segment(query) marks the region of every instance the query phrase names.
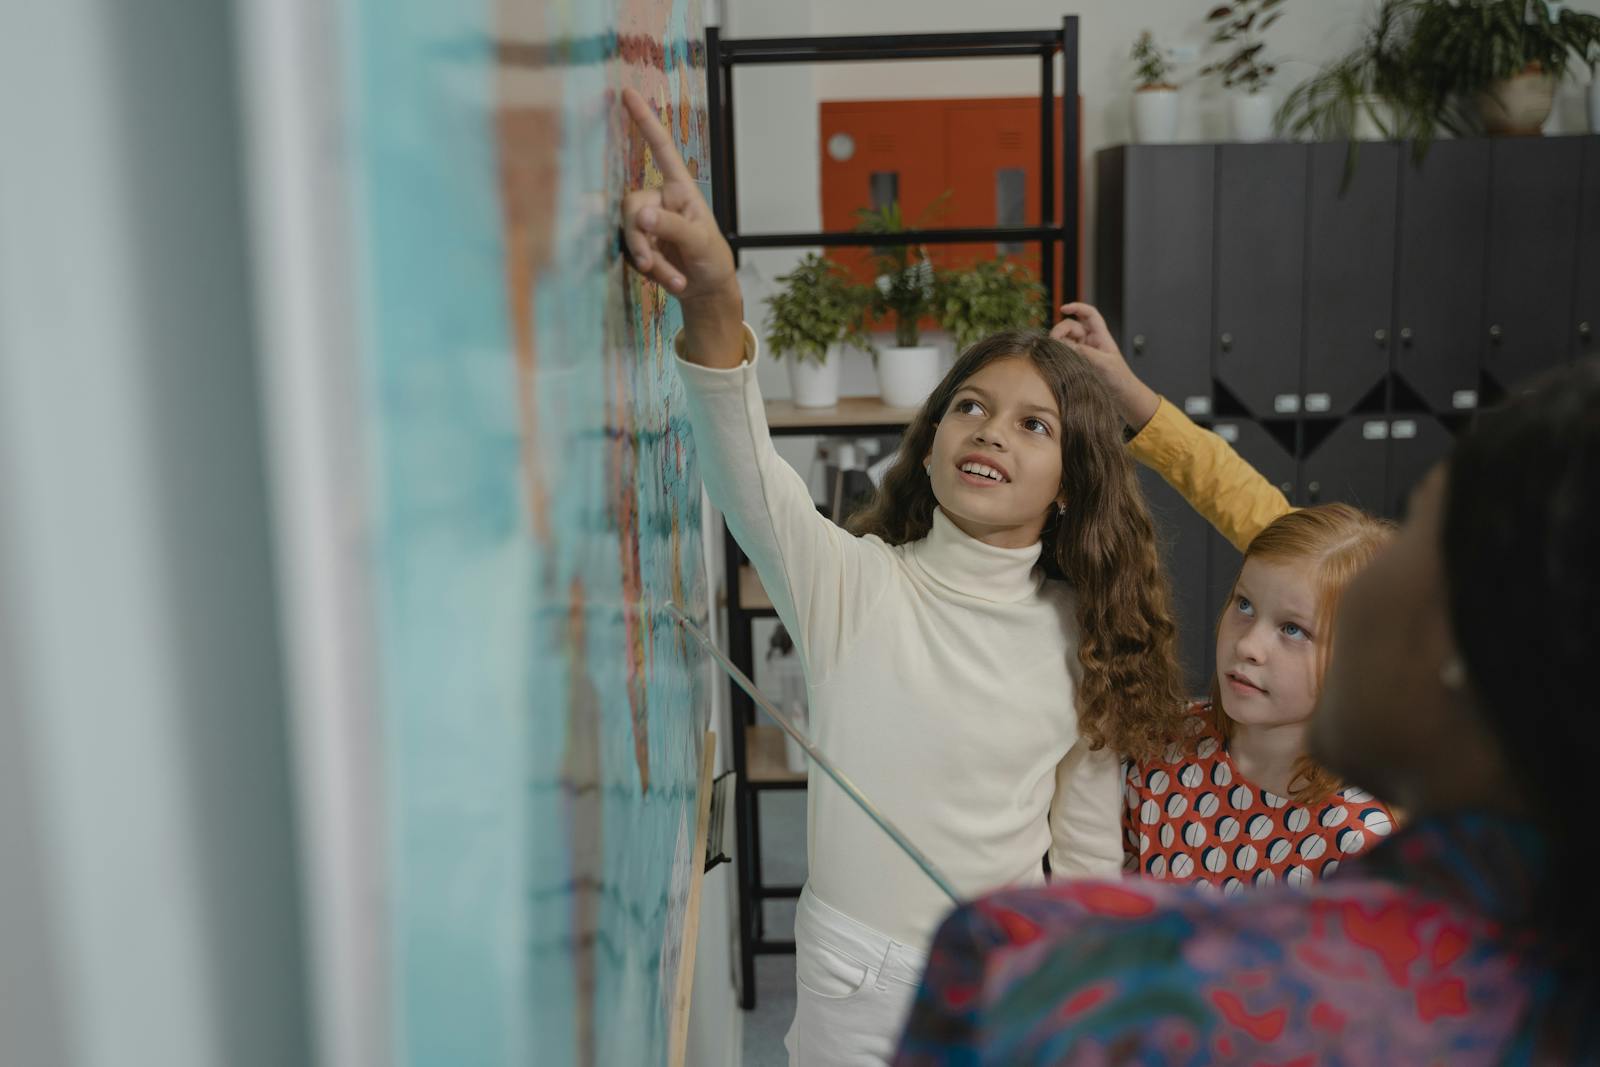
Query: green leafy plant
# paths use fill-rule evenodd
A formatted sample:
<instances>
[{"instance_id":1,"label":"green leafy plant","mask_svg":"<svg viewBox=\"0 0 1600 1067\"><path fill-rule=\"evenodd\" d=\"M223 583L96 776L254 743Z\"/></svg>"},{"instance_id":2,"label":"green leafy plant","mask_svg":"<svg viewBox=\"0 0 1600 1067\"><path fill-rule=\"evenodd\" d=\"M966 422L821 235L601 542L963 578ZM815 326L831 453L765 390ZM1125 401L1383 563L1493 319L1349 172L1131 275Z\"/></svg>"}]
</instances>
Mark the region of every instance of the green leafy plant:
<instances>
[{"instance_id":1,"label":"green leafy plant","mask_svg":"<svg viewBox=\"0 0 1600 1067\"><path fill-rule=\"evenodd\" d=\"M1498 81L1533 69L1559 76L1577 63L1593 67L1600 58L1600 16L1566 10L1554 13L1540 0L1382 0L1358 47L1293 89L1275 117L1279 133L1323 139L1350 139L1364 110L1387 136L1411 140L1416 160L1424 156L1439 127L1461 136L1481 132L1481 120L1474 98ZM1350 169L1356 149L1351 146Z\"/></svg>"},{"instance_id":2,"label":"green leafy plant","mask_svg":"<svg viewBox=\"0 0 1600 1067\"><path fill-rule=\"evenodd\" d=\"M1480 123L1471 99L1498 82L1525 72L1541 72L1560 78L1574 62L1592 67L1600 51L1600 16L1564 9L1554 12L1541 0L1415 0L1409 6L1412 19L1407 51L1416 83L1440 123L1455 134L1479 133Z\"/></svg>"},{"instance_id":3,"label":"green leafy plant","mask_svg":"<svg viewBox=\"0 0 1600 1067\"><path fill-rule=\"evenodd\" d=\"M1350 139L1363 112L1389 137L1428 136L1433 124L1427 94L1418 90L1409 55L1410 30L1416 6L1415 0L1382 0L1356 48L1297 86L1284 101L1274 120L1280 133L1326 140Z\"/></svg>"},{"instance_id":4,"label":"green leafy plant","mask_svg":"<svg viewBox=\"0 0 1600 1067\"><path fill-rule=\"evenodd\" d=\"M1349 187L1358 161L1359 145L1354 135L1362 117L1369 118L1385 138L1411 140L1416 161L1424 157L1438 123L1438 107L1427 87L1419 82L1411 54L1411 32L1418 6L1417 0L1381 0L1357 47L1293 89L1275 115L1275 127L1282 136L1349 141L1341 192Z\"/></svg>"},{"instance_id":5,"label":"green leafy plant","mask_svg":"<svg viewBox=\"0 0 1600 1067\"><path fill-rule=\"evenodd\" d=\"M916 347L920 339L920 320L933 312L937 295L936 272L924 245L898 243L875 247L872 256L877 286L871 293L871 311L875 317L892 317L897 346ZM857 209L856 232L894 236L912 228L923 228L928 220L941 214L949 195L947 190L923 211L913 227L905 225L898 199L878 208Z\"/></svg>"},{"instance_id":6,"label":"green leafy plant","mask_svg":"<svg viewBox=\"0 0 1600 1067\"><path fill-rule=\"evenodd\" d=\"M783 288L766 299L768 347L775 359L790 353L800 360L826 361L829 347L844 340L864 348L871 347L864 332L864 321L871 299L870 291L852 280L841 266L815 253L809 253L788 273L777 277Z\"/></svg>"},{"instance_id":7,"label":"green leafy plant","mask_svg":"<svg viewBox=\"0 0 1600 1067\"><path fill-rule=\"evenodd\" d=\"M1043 325L1045 297L1043 286L1036 281L1031 271L1017 263L1002 259L978 262L968 270L948 272L941 279L938 288L937 314L942 326L952 334L958 352L984 337L1002 331Z\"/></svg>"},{"instance_id":8,"label":"green leafy plant","mask_svg":"<svg viewBox=\"0 0 1600 1067\"><path fill-rule=\"evenodd\" d=\"M1135 41L1130 56L1136 66L1139 90L1156 89L1172 89L1177 88L1167 80L1172 70L1172 65L1165 54L1156 43L1151 32L1145 29Z\"/></svg>"},{"instance_id":9,"label":"green leafy plant","mask_svg":"<svg viewBox=\"0 0 1600 1067\"><path fill-rule=\"evenodd\" d=\"M1264 88L1276 72L1276 65L1264 57L1265 43L1263 35L1284 13L1279 9L1284 0L1232 0L1213 9L1207 16L1207 22L1214 25L1211 44L1234 46L1225 58L1201 69L1202 76L1220 75L1225 88L1241 87L1252 94Z\"/></svg>"}]
</instances>

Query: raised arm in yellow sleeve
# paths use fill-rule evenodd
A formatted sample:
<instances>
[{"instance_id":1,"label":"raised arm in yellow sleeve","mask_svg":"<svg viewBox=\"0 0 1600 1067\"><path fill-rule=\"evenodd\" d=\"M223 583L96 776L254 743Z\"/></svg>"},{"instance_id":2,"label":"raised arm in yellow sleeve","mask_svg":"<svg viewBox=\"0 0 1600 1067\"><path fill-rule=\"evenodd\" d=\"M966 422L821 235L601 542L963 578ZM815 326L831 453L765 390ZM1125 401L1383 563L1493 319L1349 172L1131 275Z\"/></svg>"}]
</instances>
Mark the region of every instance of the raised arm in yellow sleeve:
<instances>
[{"instance_id":1,"label":"raised arm in yellow sleeve","mask_svg":"<svg viewBox=\"0 0 1600 1067\"><path fill-rule=\"evenodd\" d=\"M1128 444L1137 460L1159 473L1200 514L1242 552L1254 537L1272 521L1293 510L1283 493L1240 456L1218 435L1201 427L1163 398L1153 415Z\"/></svg>"},{"instance_id":2,"label":"raised arm in yellow sleeve","mask_svg":"<svg viewBox=\"0 0 1600 1067\"><path fill-rule=\"evenodd\" d=\"M1051 336L1067 343L1087 361L1118 404L1126 423L1138 431L1128 445L1137 459L1158 473L1241 552L1270 523L1293 509L1281 492L1244 460L1220 436L1199 427L1137 377L1127 363L1100 312L1089 303L1075 302L1060 307L1064 317L1051 328Z\"/></svg>"}]
</instances>

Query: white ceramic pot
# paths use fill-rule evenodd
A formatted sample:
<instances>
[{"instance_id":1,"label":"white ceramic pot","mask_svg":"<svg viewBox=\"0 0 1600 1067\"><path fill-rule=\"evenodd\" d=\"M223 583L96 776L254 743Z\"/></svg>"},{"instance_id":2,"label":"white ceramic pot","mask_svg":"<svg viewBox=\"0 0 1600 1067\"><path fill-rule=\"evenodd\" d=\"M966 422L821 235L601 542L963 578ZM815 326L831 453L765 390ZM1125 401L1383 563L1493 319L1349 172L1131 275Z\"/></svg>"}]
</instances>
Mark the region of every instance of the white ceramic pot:
<instances>
[{"instance_id":1,"label":"white ceramic pot","mask_svg":"<svg viewBox=\"0 0 1600 1067\"><path fill-rule=\"evenodd\" d=\"M913 347L886 347L880 351L877 361L877 369L881 398L885 404L894 407L916 407L923 403L942 378L940 351L936 346L922 345Z\"/></svg>"},{"instance_id":2,"label":"white ceramic pot","mask_svg":"<svg viewBox=\"0 0 1600 1067\"><path fill-rule=\"evenodd\" d=\"M843 361L838 347L830 348L825 359L820 362L810 358L802 359L793 353L788 354L786 360L793 401L797 407L814 408L827 408L837 406L839 395L840 369Z\"/></svg>"},{"instance_id":3,"label":"white ceramic pot","mask_svg":"<svg viewBox=\"0 0 1600 1067\"><path fill-rule=\"evenodd\" d=\"M1476 101L1480 116L1488 133L1498 135L1539 135L1553 108L1557 78L1541 71L1532 70L1492 84L1486 91L1478 94Z\"/></svg>"},{"instance_id":4,"label":"white ceramic pot","mask_svg":"<svg viewBox=\"0 0 1600 1067\"><path fill-rule=\"evenodd\" d=\"M1176 140L1178 121L1178 91L1171 87L1151 87L1138 89L1133 96L1135 142L1143 144L1171 143Z\"/></svg>"},{"instance_id":5,"label":"white ceramic pot","mask_svg":"<svg viewBox=\"0 0 1600 1067\"><path fill-rule=\"evenodd\" d=\"M1393 107L1384 97L1373 94L1358 97L1352 135L1353 139L1361 141L1383 141L1395 138L1395 120Z\"/></svg>"},{"instance_id":6,"label":"white ceramic pot","mask_svg":"<svg viewBox=\"0 0 1600 1067\"><path fill-rule=\"evenodd\" d=\"M1600 76L1596 76L1589 83L1587 93L1588 123L1591 133L1600 133Z\"/></svg>"},{"instance_id":7,"label":"white ceramic pot","mask_svg":"<svg viewBox=\"0 0 1600 1067\"><path fill-rule=\"evenodd\" d=\"M1229 105L1232 134L1235 141L1248 142L1266 141L1273 137L1273 124L1274 102L1271 96L1264 92L1239 93L1230 94Z\"/></svg>"},{"instance_id":8,"label":"white ceramic pot","mask_svg":"<svg viewBox=\"0 0 1600 1067\"><path fill-rule=\"evenodd\" d=\"M793 772L802 773L807 771L807 755L803 747L792 737L785 732L784 736L785 758L787 769Z\"/></svg>"}]
</instances>

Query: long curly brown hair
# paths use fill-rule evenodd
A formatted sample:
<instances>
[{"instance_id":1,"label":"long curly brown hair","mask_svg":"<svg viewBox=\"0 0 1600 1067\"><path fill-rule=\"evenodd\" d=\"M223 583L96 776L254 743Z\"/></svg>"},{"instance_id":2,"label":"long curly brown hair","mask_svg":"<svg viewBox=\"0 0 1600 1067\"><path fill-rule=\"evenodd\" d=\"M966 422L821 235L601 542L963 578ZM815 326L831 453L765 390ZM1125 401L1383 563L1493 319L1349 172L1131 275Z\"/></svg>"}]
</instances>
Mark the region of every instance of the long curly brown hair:
<instances>
[{"instance_id":1,"label":"long curly brown hair","mask_svg":"<svg viewBox=\"0 0 1600 1067\"><path fill-rule=\"evenodd\" d=\"M1159 557L1155 533L1133 466L1123 447L1122 420L1111 397L1083 356L1039 331L1009 331L979 341L964 352L909 425L898 453L871 502L847 523L851 533L877 536L892 546L924 538L930 530L937 501L922 462L956 391L973 375L995 359L1027 358L1051 388L1061 417L1062 492L1067 503L1063 514L1052 508L1042 533L1041 563L1048 577L1069 582L1076 595L1081 675L1077 689L1079 732L1095 749L1106 747L1136 759L1157 754L1181 730L1184 706L1182 678L1176 660L1169 587Z\"/></svg>"}]
</instances>

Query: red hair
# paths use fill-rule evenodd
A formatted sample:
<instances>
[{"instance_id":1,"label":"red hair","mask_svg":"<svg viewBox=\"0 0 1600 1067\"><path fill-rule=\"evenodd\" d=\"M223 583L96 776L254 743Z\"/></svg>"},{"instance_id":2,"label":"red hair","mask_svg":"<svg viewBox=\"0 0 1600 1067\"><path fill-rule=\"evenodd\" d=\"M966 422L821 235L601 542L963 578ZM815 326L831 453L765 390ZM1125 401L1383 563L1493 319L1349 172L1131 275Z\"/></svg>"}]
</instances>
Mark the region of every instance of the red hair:
<instances>
[{"instance_id":1,"label":"red hair","mask_svg":"<svg viewBox=\"0 0 1600 1067\"><path fill-rule=\"evenodd\" d=\"M1347 504L1333 503L1294 511L1279 517L1262 530L1248 546L1243 559L1273 562L1310 562L1314 565L1317 633L1321 634L1314 689L1319 693L1332 647L1333 621L1342 592L1393 535L1394 525ZM1292 801L1308 805L1329 796L1341 786L1337 778L1305 753L1297 761L1290 785ZM1219 682L1214 676L1211 689L1212 711L1216 727L1226 740L1231 736L1234 725L1223 709ZM1232 607L1233 595L1223 607L1224 615Z\"/></svg>"}]
</instances>

